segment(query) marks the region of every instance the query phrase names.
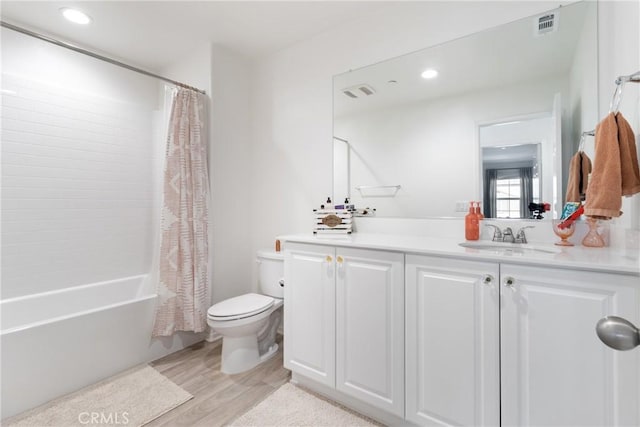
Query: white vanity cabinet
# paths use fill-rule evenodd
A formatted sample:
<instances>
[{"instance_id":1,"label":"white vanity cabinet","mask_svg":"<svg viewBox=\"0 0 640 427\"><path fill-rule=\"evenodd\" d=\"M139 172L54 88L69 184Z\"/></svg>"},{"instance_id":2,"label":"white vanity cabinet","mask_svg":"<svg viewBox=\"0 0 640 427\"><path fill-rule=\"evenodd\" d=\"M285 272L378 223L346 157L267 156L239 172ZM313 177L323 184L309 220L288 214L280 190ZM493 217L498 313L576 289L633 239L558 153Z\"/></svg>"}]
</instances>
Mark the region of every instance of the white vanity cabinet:
<instances>
[{"instance_id":1,"label":"white vanity cabinet","mask_svg":"<svg viewBox=\"0 0 640 427\"><path fill-rule=\"evenodd\" d=\"M640 282L636 269L617 272L612 263L596 271L586 271L551 260L556 266L528 264L526 259L478 258L468 254L449 256L416 250L390 251L290 242L285 243L285 366L300 377L325 386L320 392L392 425L543 426L640 426L640 349L619 352L604 345L595 334L596 322L606 315L616 315L640 324Z\"/></svg>"},{"instance_id":2,"label":"white vanity cabinet","mask_svg":"<svg viewBox=\"0 0 640 427\"><path fill-rule=\"evenodd\" d=\"M286 245L284 270L285 278L284 297L285 303L284 320L284 367L330 387L335 387L335 275L335 249L323 246L290 243Z\"/></svg>"},{"instance_id":3,"label":"white vanity cabinet","mask_svg":"<svg viewBox=\"0 0 640 427\"><path fill-rule=\"evenodd\" d=\"M582 426L640 425L640 353L636 351L620 352L607 347L596 337L595 326L598 320L609 314L636 320L640 318L640 287L638 277L563 269L480 262L415 255L406 255L406 419L420 425Z\"/></svg>"},{"instance_id":4,"label":"white vanity cabinet","mask_svg":"<svg viewBox=\"0 0 640 427\"><path fill-rule=\"evenodd\" d=\"M287 243L285 253L285 367L373 406L400 417L404 417L404 253L291 243Z\"/></svg>"},{"instance_id":5,"label":"white vanity cabinet","mask_svg":"<svg viewBox=\"0 0 640 427\"><path fill-rule=\"evenodd\" d=\"M538 267L501 264L501 372L502 426L589 426L640 425L640 351L616 351L604 345L596 336L595 327L598 320L607 315L617 315L636 321L640 318L640 286L637 276Z\"/></svg>"},{"instance_id":6,"label":"white vanity cabinet","mask_svg":"<svg viewBox=\"0 0 640 427\"><path fill-rule=\"evenodd\" d=\"M499 267L497 263L479 262L415 255L406 255L406 419L420 425L438 425L497 426L500 419L499 356Z\"/></svg>"}]
</instances>

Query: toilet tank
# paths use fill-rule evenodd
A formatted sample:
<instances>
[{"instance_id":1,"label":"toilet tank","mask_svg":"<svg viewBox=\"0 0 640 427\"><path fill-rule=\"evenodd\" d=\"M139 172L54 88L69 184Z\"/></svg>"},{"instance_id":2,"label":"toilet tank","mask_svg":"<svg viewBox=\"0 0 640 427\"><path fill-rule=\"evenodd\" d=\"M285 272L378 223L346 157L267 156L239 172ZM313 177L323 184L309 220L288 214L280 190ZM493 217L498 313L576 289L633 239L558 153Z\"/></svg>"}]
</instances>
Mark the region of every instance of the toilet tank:
<instances>
[{"instance_id":1,"label":"toilet tank","mask_svg":"<svg viewBox=\"0 0 640 427\"><path fill-rule=\"evenodd\" d=\"M258 287L260 293L277 298L284 298L284 287L280 284L284 279L284 253L266 250L257 251L258 275Z\"/></svg>"}]
</instances>

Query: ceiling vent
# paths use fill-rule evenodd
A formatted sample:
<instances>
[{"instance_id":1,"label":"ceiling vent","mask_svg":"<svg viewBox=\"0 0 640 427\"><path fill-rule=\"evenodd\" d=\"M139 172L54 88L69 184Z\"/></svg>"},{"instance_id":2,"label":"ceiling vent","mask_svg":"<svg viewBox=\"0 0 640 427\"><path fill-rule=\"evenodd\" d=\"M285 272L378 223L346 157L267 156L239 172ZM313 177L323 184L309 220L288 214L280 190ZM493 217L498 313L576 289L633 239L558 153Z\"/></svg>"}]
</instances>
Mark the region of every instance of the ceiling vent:
<instances>
[{"instance_id":1,"label":"ceiling vent","mask_svg":"<svg viewBox=\"0 0 640 427\"><path fill-rule=\"evenodd\" d=\"M553 12L554 13L548 13L538 17L534 20L535 27L534 31L536 36L541 36L548 33L554 32L557 30L558 22L558 17L557 13Z\"/></svg>"},{"instance_id":2,"label":"ceiling vent","mask_svg":"<svg viewBox=\"0 0 640 427\"><path fill-rule=\"evenodd\" d=\"M351 98L360 98L368 96L375 94L375 90L370 86L366 84L359 84L346 88L342 89L342 92L347 96Z\"/></svg>"}]
</instances>

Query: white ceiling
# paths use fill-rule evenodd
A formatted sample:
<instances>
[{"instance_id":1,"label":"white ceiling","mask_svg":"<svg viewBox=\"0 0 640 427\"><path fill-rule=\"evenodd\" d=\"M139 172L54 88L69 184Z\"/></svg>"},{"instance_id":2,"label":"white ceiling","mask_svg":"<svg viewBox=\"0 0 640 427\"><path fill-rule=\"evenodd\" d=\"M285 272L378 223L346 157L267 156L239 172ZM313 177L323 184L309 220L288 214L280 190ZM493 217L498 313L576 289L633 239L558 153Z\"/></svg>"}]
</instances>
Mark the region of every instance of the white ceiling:
<instances>
[{"instance_id":1,"label":"white ceiling","mask_svg":"<svg viewBox=\"0 0 640 427\"><path fill-rule=\"evenodd\" d=\"M385 2L355 1L77 1L4 1L0 3L2 20L61 39L153 71L158 71L185 55L195 46L208 42L218 44L250 59L260 58L318 34L383 6ZM82 10L94 19L88 27L69 23L59 13L60 7L72 7Z\"/></svg>"}]
</instances>

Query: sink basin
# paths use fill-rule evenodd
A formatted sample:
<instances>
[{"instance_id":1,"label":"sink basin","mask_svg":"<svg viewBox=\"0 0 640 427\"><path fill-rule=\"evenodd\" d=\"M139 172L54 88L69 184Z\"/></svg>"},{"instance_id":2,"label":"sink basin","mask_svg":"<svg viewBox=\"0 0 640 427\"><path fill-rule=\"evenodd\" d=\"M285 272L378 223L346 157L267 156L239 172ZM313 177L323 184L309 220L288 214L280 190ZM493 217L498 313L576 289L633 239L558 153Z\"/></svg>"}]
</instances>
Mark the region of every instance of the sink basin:
<instances>
[{"instance_id":1,"label":"sink basin","mask_svg":"<svg viewBox=\"0 0 640 427\"><path fill-rule=\"evenodd\" d=\"M562 252L560 250L552 248L544 248L527 244L517 244L493 242L464 242L459 244L459 246L467 248L475 249L479 251L489 252L506 255L521 254L520 255L537 253L542 254L557 254Z\"/></svg>"}]
</instances>

